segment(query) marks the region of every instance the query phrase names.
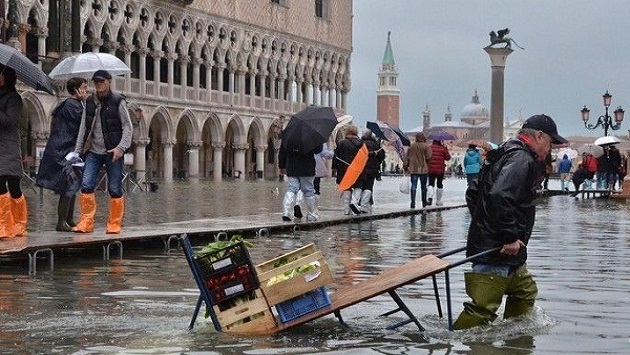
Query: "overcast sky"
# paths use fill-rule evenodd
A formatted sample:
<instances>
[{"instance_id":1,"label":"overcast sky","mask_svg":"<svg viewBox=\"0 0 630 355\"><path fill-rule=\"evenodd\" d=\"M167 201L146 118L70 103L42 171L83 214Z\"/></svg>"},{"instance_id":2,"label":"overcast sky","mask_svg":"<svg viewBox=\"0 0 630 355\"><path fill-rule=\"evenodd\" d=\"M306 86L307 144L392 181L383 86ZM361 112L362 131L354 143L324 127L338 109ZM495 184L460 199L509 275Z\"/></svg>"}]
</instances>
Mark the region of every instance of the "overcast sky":
<instances>
[{"instance_id":1,"label":"overcast sky","mask_svg":"<svg viewBox=\"0 0 630 355\"><path fill-rule=\"evenodd\" d=\"M505 118L510 121L518 118L520 110L524 118L544 112L556 120L561 135L602 136L604 129L586 130L581 120L580 110L587 104L594 119L605 113L602 96L607 89L613 95L610 113L619 105L627 111L626 120L621 129L611 133L627 137L630 121L630 0L503 0L499 1L481 0L468 1L438 0L354 0L353 49L351 68L352 89L348 99L348 110L360 127L365 127L365 121L376 119L376 99L377 75L383 57L388 31L392 32L391 38L401 91L400 126L404 131L420 125L425 104L430 107L432 123L442 122L448 105L455 121L459 121L461 112L477 88L482 104L490 110L491 69L489 57L483 48L489 44L489 32L508 27L512 37L525 51L513 46L514 52L508 57L505 72Z\"/></svg>"}]
</instances>

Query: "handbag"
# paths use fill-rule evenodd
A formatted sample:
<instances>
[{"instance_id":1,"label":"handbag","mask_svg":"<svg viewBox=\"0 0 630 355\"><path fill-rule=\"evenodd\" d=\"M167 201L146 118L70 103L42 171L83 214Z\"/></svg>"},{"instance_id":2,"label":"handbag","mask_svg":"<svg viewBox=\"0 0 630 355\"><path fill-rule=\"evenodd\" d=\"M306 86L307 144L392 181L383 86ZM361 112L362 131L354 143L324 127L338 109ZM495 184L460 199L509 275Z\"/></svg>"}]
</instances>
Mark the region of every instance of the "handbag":
<instances>
[{"instance_id":1,"label":"handbag","mask_svg":"<svg viewBox=\"0 0 630 355\"><path fill-rule=\"evenodd\" d=\"M406 176L401 177L399 185L399 191L404 194L409 194L410 192L410 176L408 175L404 175Z\"/></svg>"},{"instance_id":2,"label":"handbag","mask_svg":"<svg viewBox=\"0 0 630 355\"><path fill-rule=\"evenodd\" d=\"M81 156L85 156L91 147L92 144L93 132L96 120L96 117L94 117L87 137L82 147L81 152Z\"/></svg>"}]
</instances>

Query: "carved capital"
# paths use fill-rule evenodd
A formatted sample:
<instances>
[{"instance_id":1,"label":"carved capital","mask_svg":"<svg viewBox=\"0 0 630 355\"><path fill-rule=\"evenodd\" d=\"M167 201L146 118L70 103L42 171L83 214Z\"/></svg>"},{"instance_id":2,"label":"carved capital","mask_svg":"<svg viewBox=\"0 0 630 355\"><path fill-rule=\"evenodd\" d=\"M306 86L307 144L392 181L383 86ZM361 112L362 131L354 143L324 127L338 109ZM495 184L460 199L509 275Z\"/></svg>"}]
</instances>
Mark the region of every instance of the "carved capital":
<instances>
[{"instance_id":1,"label":"carved capital","mask_svg":"<svg viewBox=\"0 0 630 355\"><path fill-rule=\"evenodd\" d=\"M239 144L237 143L233 143L232 146L233 149L238 150L245 150L249 148L249 144L247 143L243 143Z\"/></svg>"},{"instance_id":2,"label":"carved capital","mask_svg":"<svg viewBox=\"0 0 630 355\"><path fill-rule=\"evenodd\" d=\"M142 56L145 56L151 52L149 48L145 47L140 47L136 49L137 53Z\"/></svg>"},{"instance_id":3,"label":"carved capital","mask_svg":"<svg viewBox=\"0 0 630 355\"><path fill-rule=\"evenodd\" d=\"M39 37L44 37L48 36L49 32L48 28L46 27L38 27L36 30L36 31L35 35Z\"/></svg>"},{"instance_id":4,"label":"carved capital","mask_svg":"<svg viewBox=\"0 0 630 355\"><path fill-rule=\"evenodd\" d=\"M150 139L148 138L139 138L141 139L137 139L133 140L133 141L136 146L145 147L150 143Z\"/></svg>"},{"instance_id":5,"label":"carved capital","mask_svg":"<svg viewBox=\"0 0 630 355\"><path fill-rule=\"evenodd\" d=\"M20 34L24 34L28 33L31 29L31 25L26 23L22 23L20 24L19 24L17 28L18 28L18 33Z\"/></svg>"},{"instance_id":6,"label":"carved capital","mask_svg":"<svg viewBox=\"0 0 630 355\"><path fill-rule=\"evenodd\" d=\"M187 55L181 55L180 54L179 59L182 64L186 64L190 62L191 61L191 57Z\"/></svg>"},{"instance_id":7,"label":"carved capital","mask_svg":"<svg viewBox=\"0 0 630 355\"><path fill-rule=\"evenodd\" d=\"M171 147L171 148L177 143L176 139L165 139L161 141L161 144L166 147Z\"/></svg>"},{"instance_id":8,"label":"carved capital","mask_svg":"<svg viewBox=\"0 0 630 355\"><path fill-rule=\"evenodd\" d=\"M154 50L150 52L150 54L151 56L156 59L160 59L160 58L164 57L165 53L163 51L159 50Z\"/></svg>"},{"instance_id":9,"label":"carved capital","mask_svg":"<svg viewBox=\"0 0 630 355\"><path fill-rule=\"evenodd\" d=\"M170 53L166 53L165 57L169 62L172 61L176 60L178 58L178 54L173 52L168 52Z\"/></svg>"},{"instance_id":10,"label":"carved capital","mask_svg":"<svg viewBox=\"0 0 630 355\"><path fill-rule=\"evenodd\" d=\"M37 132L33 131L32 133L31 131L31 138L39 142L43 142L47 140L49 137L50 133L48 132Z\"/></svg>"},{"instance_id":11,"label":"carved capital","mask_svg":"<svg viewBox=\"0 0 630 355\"><path fill-rule=\"evenodd\" d=\"M130 53L134 52L136 48L135 45L130 44L126 44L122 46L123 51L126 53Z\"/></svg>"},{"instance_id":12,"label":"carved capital","mask_svg":"<svg viewBox=\"0 0 630 355\"><path fill-rule=\"evenodd\" d=\"M96 46L99 47L103 45L104 44L104 40L100 38L92 38L90 42L89 40L89 44L96 47Z\"/></svg>"},{"instance_id":13,"label":"carved capital","mask_svg":"<svg viewBox=\"0 0 630 355\"><path fill-rule=\"evenodd\" d=\"M269 146L265 145L256 145L254 149L258 152L264 151L263 152L267 149L267 147Z\"/></svg>"},{"instance_id":14,"label":"carved capital","mask_svg":"<svg viewBox=\"0 0 630 355\"><path fill-rule=\"evenodd\" d=\"M106 44L107 48L109 48L111 50L116 50L120 48L121 48L121 44L118 42L112 41L108 41Z\"/></svg>"},{"instance_id":15,"label":"carved capital","mask_svg":"<svg viewBox=\"0 0 630 355\"><path fill-rule=\"evenodd\" d=\"M216 149L221 149L225 148L226 144L225 142L212 142L211 145L213 149L218 150Z\"/></svg>"},{"instance_id":16,"label":"carved capital","mask_svg":"<svg viewBox=\"0 0 630 355\"><path fill-rule=\"evenodd\" d=\"M192 149L198 149L203 146L203 141L187 141L186 143L189 148Z\"/></svg>"},{"instance_id":17,"label":"carved capital","mask_svg":"<svg viewBox=\"0 0 630 355\"><path fill-rule=\"evenodd\" d=\"M192 59L192 63L195 65L200 65L204 63L204 62L203 58L197 57L193 58Z\"/></svg>"}]
</instances>

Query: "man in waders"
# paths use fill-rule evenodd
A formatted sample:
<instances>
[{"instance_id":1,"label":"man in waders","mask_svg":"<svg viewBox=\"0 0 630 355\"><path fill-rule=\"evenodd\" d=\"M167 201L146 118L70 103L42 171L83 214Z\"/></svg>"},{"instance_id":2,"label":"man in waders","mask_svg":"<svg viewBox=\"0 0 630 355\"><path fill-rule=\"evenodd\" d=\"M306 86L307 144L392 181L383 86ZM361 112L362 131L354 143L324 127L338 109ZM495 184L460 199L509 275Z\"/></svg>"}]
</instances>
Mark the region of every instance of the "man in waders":
<instances>
[{"instance_id":1,"label":"man in waders","mask_svg":"<svg viewBox=\"0 0 630 355\"><path fill-rule=\"evenodd\" d=\"M473 300L464 303L464 309L454 324L454 329L464 329L491 323L497 316L496 312L502 303L503 295L507 296L504 315L504 319L527 314L533 307L537 293L537 286L526 266L527 252L526 247L530 237L535 219L535 207L534 200L544 172L544 162L551 149L552 144L568 143L566 139L558 135L556 124L548 115L536 115L527 119L516 137L505 142L497 149L490 151L479 175L477 182L470 185L466 192L466 199L472 218L467 239L467 257L486 251L497 248L496 252L487 254L473 261L472 271L465 274L466 293Z\"/></svg>"}]
</instances>

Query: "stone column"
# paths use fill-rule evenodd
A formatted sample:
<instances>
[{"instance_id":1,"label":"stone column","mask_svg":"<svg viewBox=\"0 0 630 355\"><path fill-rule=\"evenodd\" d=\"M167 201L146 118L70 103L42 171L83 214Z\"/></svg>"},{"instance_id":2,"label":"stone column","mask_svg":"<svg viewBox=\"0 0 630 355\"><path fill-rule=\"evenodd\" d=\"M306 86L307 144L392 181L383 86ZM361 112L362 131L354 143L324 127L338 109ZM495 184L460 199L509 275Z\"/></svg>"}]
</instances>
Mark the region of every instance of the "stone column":
<instances>
[{"instance_id":1,"label":"stone column","mask_svg":"<svg viewBox=\"0 0 630 355\"><path fill-rule=\"evenodd\" d=\"M202 148L203 142L201 141L187 141L189 155L188 160L189 160L188 173L189 178L199 178L199 150L201 146Z\"/></svg>"},{"instance_id":2,"label":"stone column","mask_svg":"<svg viewBox=\"0 0 630 355\"><path fill-rule=\"evenodd\" d=\"M303 82L300 78L296 78L296 86L297 86L295 102L300 103L304 102L303 101L302 96L302 82ZM292 91L290 87L289 90L291 90Z\"/></svg>"},{"instance_id":3,"label":"stone column","mask_svg":"<svg viewBox=\"0 0 630 355\"><path fill-rule=\"evenodd\" d=\"M203 60L202 58L194 58L192 59L193 67L193 83L194 101L199 101L200 78L200 65L202 64Z\"/></svg>"},{"instance_id":4,"label":"stone column","mask_svg":"<svg viewBox=\"0 0 630 355\"><path fill-rule=\"evenodd\" d=\"M263 101L263 109L264 107L264 100L265 102L267 92L266 91L266 80L269 74L268 71L264 70L259 74L260 93L261 101L262 103ZM270 93L274 92L273 91L273 80L270 80L271 83L270 88Z\"/></svg>"},{"instance_id":5,"label":"stone column","mask_svg":"<svg viewBox=\"0 0 630 355\"><path fill-rule=\"evenodd\" d=\"M23 23L18 25L18 39L20 43L20 49L24 52L26 52L26 35L30 32L31 28L31 24Z\"/></svg>"},{"instance_id":6,"label":"stone column","mask_svg":"<svg viewBox=\"0 0 630 355\"><path fill-rule=\"evenodd\" d=\"M151 140L144 138L146 139L140 139L134 140L135 147L134 156L134 169L136 172L137 181L150 181L151 177L146 177L146 147Z\"/></svg>"},{"instance_id":7,"label":"stone column","mask_svg":"<svg viewBox=\"0 0 630 355\"><path fill-rule=\"evenodd\" d=\"M315 105L320 105L319 100L320 96L318 94L319 87L317 82L313 82L312 85L312 104Z\"/></svg>"},{"instance_id":8,"label":"stone column","mask_svg":"<svg viewBox=\"0 0 630 355\"><path fill-rule=\"evenodd\" d=\"M134 50L135 50L135 46L133 45L125 44L123 47L125 62L126 65L131 68L131 55ZM131 73L128 73L124 75L125 79L124 86L124 91L127 93L131 93ZM119 46L121 45L117 43ZM115 52L111 54L115 54Z\"/></svg>"},{"instance_id":9,"label":"stone column","mask_svg":"<svg viewBox=\"0 0 630 355\"><path fill-rule=\"evenodd\" d=\"M223 73L226 68L226 64L221 62L220 61L217 65L217 89L219 96L218 103L222 104L224 103L222 98L224 83L224 77Z\"/></svg>"},{"instance_id":10,"label":"stone column","mask_svg":"<svg viewBox=\"0 0 630 355\"><path fill-rule=\"evenodd\" d=\"M191 60L190 56L186 55L184 56L180 56L180 78L181 78L180 82L181 90L180 92L182 97L181 97L177 99L182 99L186 100L190 99L187 96L187 72L188 64Z\"/></svg>"},{"instance_id":11,"label":"stone column","mask_svg":"<svg viewBox=\"0 0 630 355\"><path fill-rule=\"evenodd\" d=\"M212 68L214 64L214 61L210 60L209 60L204 63L206 67L206 82L207 98L207 102L210 103L212 99Z\"/></svg>"},{"instance_id":12,"label":"stone column","mask_svg":"<svg viewBox=\"0 0 630 355\"><path fill-rule=\"evenodd\" d=\"M42 158L39 152L43 152L46 146L49 137L49 133L43 132L32 132L31 135L35 143L35 156L33 161L34 167L34 171L37 172L40 164L41 158Z\"/></svg>"},{"instance_id":13,"label":"stone column","mask_svg":"<svg viewBox=\"0 0 630 355\"><path fill-rule=\"evenodd\" d=\"M250 71L249 69L250 78L249 76L250 86L250 107L255 107L256 88L255 81L256 83L257 70L255 69L251 69Z\"/></svg>"},{"instance_id":14,"label":"stone column","mask_svg":"<svg viewBox=\"0 0 630 355\"><path fill-rule=\"evenodd\" d=\"M167 89L167 93L168 99L172 100L173 99L174 77L174 63L177 58L178 58L178 54L176 53L170 52L166 54L166 57L168 61L167 70L167 82L168 86Z\"/></svg>"},{"instance_id":15,"label":"stone column","mask_svg":"<svg viewBox=\"0 0 630 355\"><path fill-rule=\"evenodd\" d=\"M37 30L36 35L38 39L38 54L41 58L45 58L46 54L46 38L48 37L49 29L44 27L45 28L39 27ZM42 59L38 60L38 65L41 70L41 67Z\"/></svg>"},{"instance_id":16,"label":"stone column","mask_svg":"<svg viewBox=\"0 0 630 355\"><path fill-rule=\"evenodd\" d=\"M165 181L173 181L173 147L176 143L176 140L172 139L173 140L166 140L162 141L163 148L164 164L164 169L163 173Z\"/></svg>"},{"instance_id":17,"label":"stone column","mask_svg":"<svg viewBox=\"0 0 630 355\"><path fill-rule=\"evenodd\" d=\"M328 87L328 106L335 107L333 106L334 102L333 103L334 96L334 92L335 92L333 84Z\"/></svg>"},{"instance_id":18,"label":"stone column","mask_svg":"<svg viewBox=\"0 0 630 355\"><path fill-rule=\"evenodd\" d=\"M222 170L223 166L222 161L222 152L226 145L225 142L212 142L213 156L213 181L222 181Z\"/></svg>"},{"instance_id":19,"label":"stone column","mask_svg":"<svg viewBox=\"0 0 630 355\"><path fill-rule=\"evenodd\" d=\"M140 88L139 92L141 97L144 97L146 94L146 57L149 51L147 47L142 47L137 50L139 57L139 80Z\"/></svg>"},{"instance_id":20,"label":"stone column","mask_svg":"<svg viewBox=\"0 0 630 355\"><path fill-rule=\"evenodd\" d=\"M491 88L490 132L490 140L498 144L503 142L504 114L504 71L508 55L514 51L509 48L495 48L489 46L484 48L490 57L492 73Z\"/></svg>"},{"instance_id":21,"label":"stone column","mask_svg":"<svg viewBox=\"0 0 630 355\"><path fill-rule=\"evenodd\" d=\"M159 50L154 50L151 54L154 60L154 71L153 69L154 77L154 90L153 95L155 96L159 96L160 94L161 75L160 74L160 61L163 56L164 56L164 52Z\"/></svg>"},{"instance_id":22,"label":"stone column","mask_svg":"<svg viewBox=\"0 0 630 355\"><path fill-rule=\"evenodd\" d=\"M265 162L265 152L267 148L267 146L265 145L255 146L256 154L256 169L255 173L258 180L264 180Z\"/></svg>"},{"instance_id":23,"label":"stone column","mask_svg":"<svg viewBox=\"0 0 630 355\"><path fill-rule=\"evenodd\" d=\"M282 74L279 77L280 82L279 83L279 99L283 101L285 101L285 94L288 89L288 93L286 101L293 102L293 96L292 83L294 82L294 78L295 77Z\"/></svg>"},{"instance_id":24,"label":"stone column","mask_svg":"<svg viewBox=\"0 0 630 355\"><path fill-rule=\"evenodd\" d=\"M301 103L305 103L308 105L312 103L313 97L312 92L313 94L313 84L310 78L306 78L308 79L305 79L305 91Z\"/></svg>"},{"instance_id":25,"label":"stone column","mask_svg":"<svg viewBox=\"0 0 630 355\"><path fill-rule=\"evenodd\" d=\"M238 180L244 181L247 175L245 168L245 152L248 147L248 143L243 144L233 144L232 147L235 151L234 152L234 163L233 176L239 176L237 171L241 172L240 176Z\"/></svg>"},{"instance_id":26,"label":"stone column","mask_svg":"<svg viewBox=\"0 0 630 355\"><path fill-rule=\"evenodd\" d=\"M228 79L228 85L229 99L228 103L232 105L234 104L235 84L235 73L236 69L232 64L228 69L228 74L229 72Z\"/></svg>"}]
</instances>

